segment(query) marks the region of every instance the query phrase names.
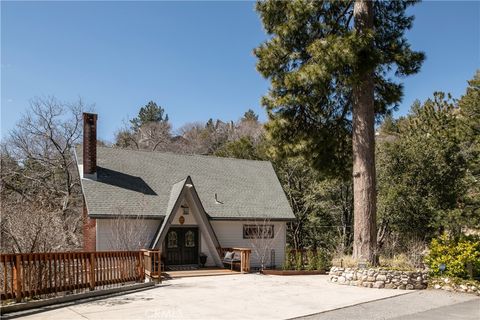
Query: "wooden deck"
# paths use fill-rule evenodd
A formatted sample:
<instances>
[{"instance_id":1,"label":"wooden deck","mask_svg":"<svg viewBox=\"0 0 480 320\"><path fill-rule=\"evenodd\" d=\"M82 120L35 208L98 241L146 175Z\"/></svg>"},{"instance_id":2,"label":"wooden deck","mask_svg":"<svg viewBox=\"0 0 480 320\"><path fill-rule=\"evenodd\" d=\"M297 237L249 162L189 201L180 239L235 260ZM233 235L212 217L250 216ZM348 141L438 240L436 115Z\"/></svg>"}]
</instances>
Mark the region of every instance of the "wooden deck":
<instances>
[{"instance_id":1,"label":"wooden deck","mask_svg":"<svg viewBox=\"0 0 480 320\"><path fill-rule=\"evenodd\" d=\"M161 274L164 279L170 279L188 277L193 277L212 276L229 275L240 274L240 272L234 270L219 268L204 268L196 270L176 271L166 271Z\"/></svg>"}]
</instances>

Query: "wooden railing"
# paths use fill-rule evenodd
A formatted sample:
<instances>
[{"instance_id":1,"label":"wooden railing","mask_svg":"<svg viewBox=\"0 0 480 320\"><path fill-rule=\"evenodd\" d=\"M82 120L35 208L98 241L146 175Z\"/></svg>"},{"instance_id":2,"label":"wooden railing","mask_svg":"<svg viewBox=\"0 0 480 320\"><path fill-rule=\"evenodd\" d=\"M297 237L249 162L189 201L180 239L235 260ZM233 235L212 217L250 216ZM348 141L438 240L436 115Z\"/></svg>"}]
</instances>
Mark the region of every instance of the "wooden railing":
<instances>
[{"instance_id":1,"label":"wooden railing","mask_svg":"<svg viewBox=\"0 0 480 320\"><path fill-rule=\"evenodd\" d=\"M69 252L47 253L17 254L0 254L0 274L1 300L14 299L18 302L25 298L35 298L43 295L51 296L88 290L93 290L100 286L107 286L145 280L144 252L140 251L110 251L108 252Z\"/></svg>"},{"instance_id":2,"label":"wooden railing","mask_svg":"<svg viewBox=\"0 0 480 320\"><path fill-rule=\"evenodd\" d=\"M240 259L239 268L241 273L249 273L250 271L250 263L251 249L249 248L244 248L234 247L232 248L217 248L221 258L223 259L224 256L226 252L235 252L236 256Z\"/></svg>"},{"instance_id":3,"label":"wooden railing","mask_svg":"<svg viewBox=\"0 0 480 320\"><path fill-rule=\"evenodd\" d=\"M149 279L157 282L161 282L162 265L161 258L161 252L159 251L141 250L144 258L145 274L145 276L149 278Z\"/></svg>"}]
</instances>

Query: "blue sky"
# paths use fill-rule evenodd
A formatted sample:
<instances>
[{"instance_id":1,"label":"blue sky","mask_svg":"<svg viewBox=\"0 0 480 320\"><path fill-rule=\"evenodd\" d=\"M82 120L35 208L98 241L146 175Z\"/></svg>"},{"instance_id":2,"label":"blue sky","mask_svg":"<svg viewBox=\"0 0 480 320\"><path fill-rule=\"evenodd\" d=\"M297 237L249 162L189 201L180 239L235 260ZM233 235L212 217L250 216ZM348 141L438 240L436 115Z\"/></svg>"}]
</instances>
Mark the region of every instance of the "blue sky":
<instances>
[{"instance_id":1,"label":"blue sky","mask_svg":"<svg viewBox=\"0 0 480 320\"><path fill-rule=\"evenodd\" d=\"M265 121L265 113L260 104L260 97L268 91L268 84L255 69L256 60L251 50L267 39L252 2L20 2L1 2L1 131L3 135L13 128L33 97L53 95L64 101L73 101L81 97L88 103L93 103L99 115L99 137L111 141L116 130L121 127L122 121L136 115L140 106L152 100L165 107L175 129L185 123L216 118L237 120L248 108L255 109ZM409 10L417 17L408 37L414 49L425 51L427 58L420 74L404 79L405 96L397 116L406 113L415 99L425 100L436 90L448 91L458 98L464 91L467 81L480 66L480 2L442 1L426 1Z\"/></svg>"}]
</instances>

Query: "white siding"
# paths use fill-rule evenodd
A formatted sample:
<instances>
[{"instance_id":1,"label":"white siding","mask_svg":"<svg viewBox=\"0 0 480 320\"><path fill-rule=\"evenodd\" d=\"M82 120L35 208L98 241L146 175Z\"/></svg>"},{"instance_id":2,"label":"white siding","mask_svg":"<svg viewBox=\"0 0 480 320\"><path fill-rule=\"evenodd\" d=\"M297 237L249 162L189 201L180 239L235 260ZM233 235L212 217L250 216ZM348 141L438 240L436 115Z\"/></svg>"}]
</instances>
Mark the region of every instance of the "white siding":
<instances>
[{"instance_id":1,"label":"white siding","mask_svg":"<svg viewBox=\"0 0 480 320\"><path fill-rule=\"evenodd\" d=\"M243 224L254 224L247 221L211 221L211 224L217 237L221 247L243 247L252 248L252 240L248 239L243 239ZM286 223L282 221L273 221L265 224L273 224L274 226L275 238L271 249L274 249L275 253L275 264L277 267L281 267L284 261L285 256L286 234ZM259 267L259 258L252 249L251 266L255 267ZM267 262L268 266L270 263L270 255L268 255Z\"/></svg>"},{"instance_id":2,"label":"white siding","mask_svg":"<svg viewBox=\"0 0 480 320\"><path fill-rule=\"evenodd\" d=\"M245 247L252 248L252 240L248 239L243 239L243 224L253 224L246 221L215 221L210 221L221 247ZM97 219L97 231L96 238L97 250L101 251L106 250L117 250L120 248L114 244L120 236L117 219ZM274 225L274 230L276 238L272 246L275 252L275 263L278 268L283 265L285 255L286 235L286 223L278 221L267 223ZM133 230L138 229L138 224L142 223L141 231L147 236L141 238L147 243L143 248L148 247L159 227L160 220L148 219L140 220L136 219L122 221L127 229L130 222ZM204 236L199 228L200 238L200 251L208 255L206 266L215 266L212 256ZM191 226L198 225L191 211L189 215L184 215L185 221L184 226ZM179 226L179 217L184 214L181 208L176 214L172 222L172 226ZM259 266L259 261L258 257L252 250L251 265L255 267ZM131 243L131 250L141 249L142 247ZM134 237L133 242L139 243L140 237ZM270 255L268 255L267 264L270 264Z\"/></svg>"},{"instance_id":3,"label":"white siding","mask_svg":"<svg viewBox=\"0 0 480 320\"><path fill-rule=\"evenodd\" d=\"M183 225L186 226L196 226L197 224L196 218L192 212L190 212L194 209L190 205L190 210L189 214L185 215L183 213L183 208L179 207L172 221L171 226L179 226L181 225L179 221L180 217L183 216L185 220L184 221Z\"/></svg>"},{"instance_id":4,"label":"white siding","mask_svg":"<svg viewBox=\"0 0 480 320\"><path fill-rule=\"evenodd\" d=\"M146 248L149 246L159 226L161 220L149 219L121 219L121 221L114 219L96 219L96 249L99 251L126 249L123 245L116 243L120 241L124 241L128 243L128 249L135 250ZM144 242L145 244L141 246L140 242ZM124 236L125 232L126 233L131 235Z\"/></svg>"}]
</instances>

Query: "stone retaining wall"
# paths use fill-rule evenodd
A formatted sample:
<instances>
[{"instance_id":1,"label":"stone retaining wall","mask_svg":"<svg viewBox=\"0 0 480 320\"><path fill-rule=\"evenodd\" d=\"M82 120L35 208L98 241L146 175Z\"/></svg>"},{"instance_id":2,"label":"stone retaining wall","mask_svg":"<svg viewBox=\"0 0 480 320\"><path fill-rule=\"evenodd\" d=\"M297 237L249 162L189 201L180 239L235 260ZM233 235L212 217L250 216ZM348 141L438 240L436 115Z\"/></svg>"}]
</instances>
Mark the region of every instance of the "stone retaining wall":
<instances>
[{"instance_id":1,"label":"stone retaining wall","mask_svg":"<svg viewBox=\"0 0 480 320\"><path fill-rule=\"evenodd\" d=\"M441 277L439 278L435 278L430 280L430 287L434 289L447 291L452 292L456 292L469 293L473 294L480 295L480 285L478 281L474 281L462 280L457 283L455 279L451 279L447 277Z\"/></svg>"},{"instance_id":2,"label":"stone retaining wall","mask_svg":"<svg viewBox=\"0 0 480 320\"><path fill-rule=\"evenodd\" d=\"M391 270L380 268L370 268L366 269L356 268L348 268L332 267L329 273L331 282L346 285L358 286L372 288L381 288L409 290L417 290L426 289L428 286L428 272L420 270L416 271L403 271Z\"/></svg>"}]
</instances>

